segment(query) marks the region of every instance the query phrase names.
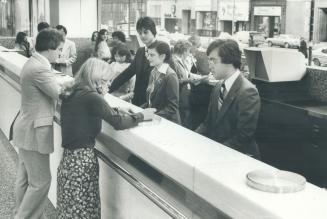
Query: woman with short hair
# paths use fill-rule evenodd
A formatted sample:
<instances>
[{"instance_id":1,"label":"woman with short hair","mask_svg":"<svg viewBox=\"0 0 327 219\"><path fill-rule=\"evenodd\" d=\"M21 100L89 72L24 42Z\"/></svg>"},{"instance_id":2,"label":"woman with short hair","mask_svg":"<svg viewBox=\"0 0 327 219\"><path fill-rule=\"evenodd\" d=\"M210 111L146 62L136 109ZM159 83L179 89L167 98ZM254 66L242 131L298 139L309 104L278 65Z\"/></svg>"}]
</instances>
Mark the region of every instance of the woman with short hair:
<instances>
[{"instance_id":1,"label":"woman with short hair","mask_svg":"<svg viewBox=\"0 0 327 219\"><path fill-rule=\"evenodd\" d=\"M99 190L99 165L94 150L96 136L101 132L102 118L116 129L120 130L136 126L144 120L151 120L154 115L154 109L147 109L139 113L132 114L110 107L103 97L107 93L108 74L111 70L109 64L101 60L94 58L89 58L81 67L75 78L75 85L71 95L63 99L61 107L61 121L63 156L58 169L57 176L57 210L59 219L79 218L96 219L101 218L101 212Z\"/></svg>"},{"instance_id":2,"label":"woman with short hair","mask_svg":"<svg viewBox=\"0 0 327 219\"><path fill-rule=\"evenodd\" d=\"M157 109L157 114L175 123L180 124L179 105L179 87L178 78L174 70L168 64L170 60L171 56L170 48L168 44L164 42L160 41L156 41L148 47L147 59L149 60L150 66L154 67L150 73L148 86L146 90L147 98L147 102L143 107L153 107Z\"/></svg>"}]
</instances>

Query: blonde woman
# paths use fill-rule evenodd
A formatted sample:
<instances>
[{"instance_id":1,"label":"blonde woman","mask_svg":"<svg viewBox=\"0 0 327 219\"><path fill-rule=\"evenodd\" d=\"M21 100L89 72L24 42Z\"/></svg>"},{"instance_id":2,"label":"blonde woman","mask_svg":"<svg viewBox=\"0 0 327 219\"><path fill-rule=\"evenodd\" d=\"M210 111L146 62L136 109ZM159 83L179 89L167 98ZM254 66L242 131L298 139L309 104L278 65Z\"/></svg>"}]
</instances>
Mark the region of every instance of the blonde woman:
<instances>
[{"instance_id":1,"label":"blonde woman","mask_svg":"<svg viewBox=\"0 0 327 219\"><path fill-rule=\"evenodd\" d=\"M94 218L101 218L101 212L98 181L99 177L99 168L97 159L94 153L95 139L101 130L101 123L103 118L116 129L124 129L136 126L140 122L144 120L152 119L154 115L154 109L146 109L140 113L132 114L122 113L122 111L110 107L103 97L107 92L108 74L111 70L108 63L96 58L89 58L81 67L75 78L76 83L73 91L71 95L63 100L61 110L62 145L64 149L63 157L58 168L57 203L58 218L85 218L89 219Z\"/></svg>"}]
</instances>

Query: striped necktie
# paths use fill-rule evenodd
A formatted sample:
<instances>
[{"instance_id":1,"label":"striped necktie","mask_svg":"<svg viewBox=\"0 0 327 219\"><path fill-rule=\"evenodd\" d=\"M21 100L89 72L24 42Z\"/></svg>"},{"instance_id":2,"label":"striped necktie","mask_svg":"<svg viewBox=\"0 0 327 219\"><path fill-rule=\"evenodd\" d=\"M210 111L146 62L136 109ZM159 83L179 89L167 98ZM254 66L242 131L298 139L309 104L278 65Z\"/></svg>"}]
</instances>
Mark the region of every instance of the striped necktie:
<instances>
[{"instance_id":1,"label":"striped necktie","mask_svg":"<svg viewBox=\"0 0 327 219\"><path fill-rule=\"evenodd\" d=\"M226 87L224 83L222 83L219 94L218 101L218 110L220 110L222 106L227 93Z\"/></svg>"}]
</instances>

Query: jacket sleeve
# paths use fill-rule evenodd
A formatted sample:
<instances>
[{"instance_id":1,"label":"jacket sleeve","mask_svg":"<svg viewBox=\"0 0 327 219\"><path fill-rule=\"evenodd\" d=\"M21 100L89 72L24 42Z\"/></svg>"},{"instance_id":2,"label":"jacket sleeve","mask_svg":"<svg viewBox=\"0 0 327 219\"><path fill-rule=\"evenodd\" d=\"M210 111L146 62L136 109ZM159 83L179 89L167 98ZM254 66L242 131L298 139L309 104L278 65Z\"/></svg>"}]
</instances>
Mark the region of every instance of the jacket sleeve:
<instances>
[{"instance_id":1,"label":"jacket sleeve","mask_svg":"<svg viewBox=\"0 0 327 219\"><path fill-rule=\"evenodd\" d=\"M166 96L167 100L166 101L166 105L164 108L157 112L158 115L165 117L165 116L162 115L171 115L176 113L177 110L178 112L179 100L179 85L177 76L174 72L173 74L169 74L167 75Z\"/></svg>"},{"instance_id":2,"label":"jacket sleeve","mask_svg":"<svg viewBox=\"0 0 327 219\"><path fill-rule=\"evenodd\" d=\"M99 117L103 119L111 125L117 130L121 130L129 128L136 126L139 122L143 121L143 115L142 113L138 113L132 114L125 113L116 108L113 108L105 101L103 97L98 94L89 94L89 99L90 105L89 103L91 113L97 117Z\"/></svg>"},{"instance_id":3,"label":"jacket sleeve","mask_svg":"<svg viewBox=\"0 0 327 219\"><path fill-rule=\"evenodd\" d=\"M66 61L66 65L68 66L71 65L76 62L77 58L76 46L74 42L72 42L69 53L69 57Z\"/></svg>"},{"instance_id":4,"label":"jacket sleeve","mask_svg":"<svg viewBox=\"0 0 327 219\"><path fill-rule=\"evenodd\" d=\"M211 93L208 107L208 111L205 119L204 120L195 131L196 132L200 134L207 135L207 131L209 126L209 122L212 120L212 116L214 112L213 107L214 107L216 102L218 102L215 99L215 94L217 91L217 87L215 87L212 91Z\"/></svg>"},{"instance_id":5,"label":"jacket sleeve","mask_svg":"<svg viewBox=\"0 0 327 219\"><path fill-rule=\"evenodd\" d=\"M56 81L54 73L50 70L44 67L39 69L33 73L34 84L47 95L55 100L58 99L61 91L61 87L59 83Z\"/></svg>"},{"instance_id":6,"label":"jacket sleeve","mask_svg":"<svg viewBox=\"0 0 327 219\"><path fill-rule=\"evenodd\" d=\"M243 146L247 144L254 138L256 130L260 109L260 98L258 92L255 88L250 88L240 94L238 105L237 126L231 138L222 144L229 146L238 147L242 151L246 151Z\"/></svg>"}]
</instances>

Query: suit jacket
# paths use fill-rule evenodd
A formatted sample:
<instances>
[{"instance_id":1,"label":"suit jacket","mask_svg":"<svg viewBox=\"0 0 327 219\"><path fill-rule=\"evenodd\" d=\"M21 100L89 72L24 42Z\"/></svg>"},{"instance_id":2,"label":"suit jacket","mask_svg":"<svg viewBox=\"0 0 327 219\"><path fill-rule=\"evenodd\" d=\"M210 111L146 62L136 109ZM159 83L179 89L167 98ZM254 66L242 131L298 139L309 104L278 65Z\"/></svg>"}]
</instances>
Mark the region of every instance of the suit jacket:
<instances>
[{"instance_id":1,"label":"suit jacket","mask_svg":"<svg viewBox=\"0 0 327 219\"><path fill-rule=\"evenodd\" d=\"M174 122L178 124L182 121L180 120L179 107L179 84L177 76L174 70L170 66L167 70L166 74L161 74L154 84L154 89L149 98L151 99L151 107L156 108L157 112L156 114L162 117ZM146 107L150 107L147 105L146 103Z\"/></svg>"},{"instance_id":2,"label":"suit jacket","mask_svg":"<svg viewBox=\"0 0 327 219\"><path fill-rule=\"evenodd\" d=\"M53 152L53 121L55 108L55 104L54 100L58 99L60 88L59 84L55 81L55 76L52 72L51 68L41 55L35 52L32 57L26 62L22 69L20 77L21 87L21 103L20 112L15 122L13 130L13 144L19 148L27 150L36 151L46 154Z\"/></svg>"},{"instance_id":3,"label":"suit jacket","mask_svg":"<svg viewBox=\"0 0 327 219\"><path fill-rule=\"evenodd\" d=\"M132 100L132 103L138 106L143 105L146 101L146 90L148 85L149 77L150 73L153 68L154 67L151 67L145 55L145 47L140 47L137 51L134 59L127 69L126 69L116 78L115 78L110 87L110 92L114 92L115 91L126 82L131 79L134 75L136 75L134 91L134 96Z\"/></svg>"},{"instance_id":4,"label":"suit jacket","mask_svg":"<svg viewBox=\"0 0 327 219\"><path fill-rule=\"evenodd\" d=\"M249 154L257 158L260 158L258 147L255 141L255 135L260 108L260 98L257 90L255 86L240 74L232 86L226 97L220 110L218 110L218 104L219 92L221 87L221 83L216 85L211 95L207 116L203 124L199 127L197 131L204 134L208 137L227 146L246 154Z\"/></svg>"},{"instance_id":5,"label":"suit jacket","mask_svg":"<svg viewBox=\"0 0 327 219\"><path fill-rule=\"evenodd\" d=\"M74 42L70 40L66 39L64 44L63 49L60 55L59 64L55 64L55 69L65 74L73 77L72 64L76 62L77 58L76 47Z\"/></svg>"}]
</instances>

